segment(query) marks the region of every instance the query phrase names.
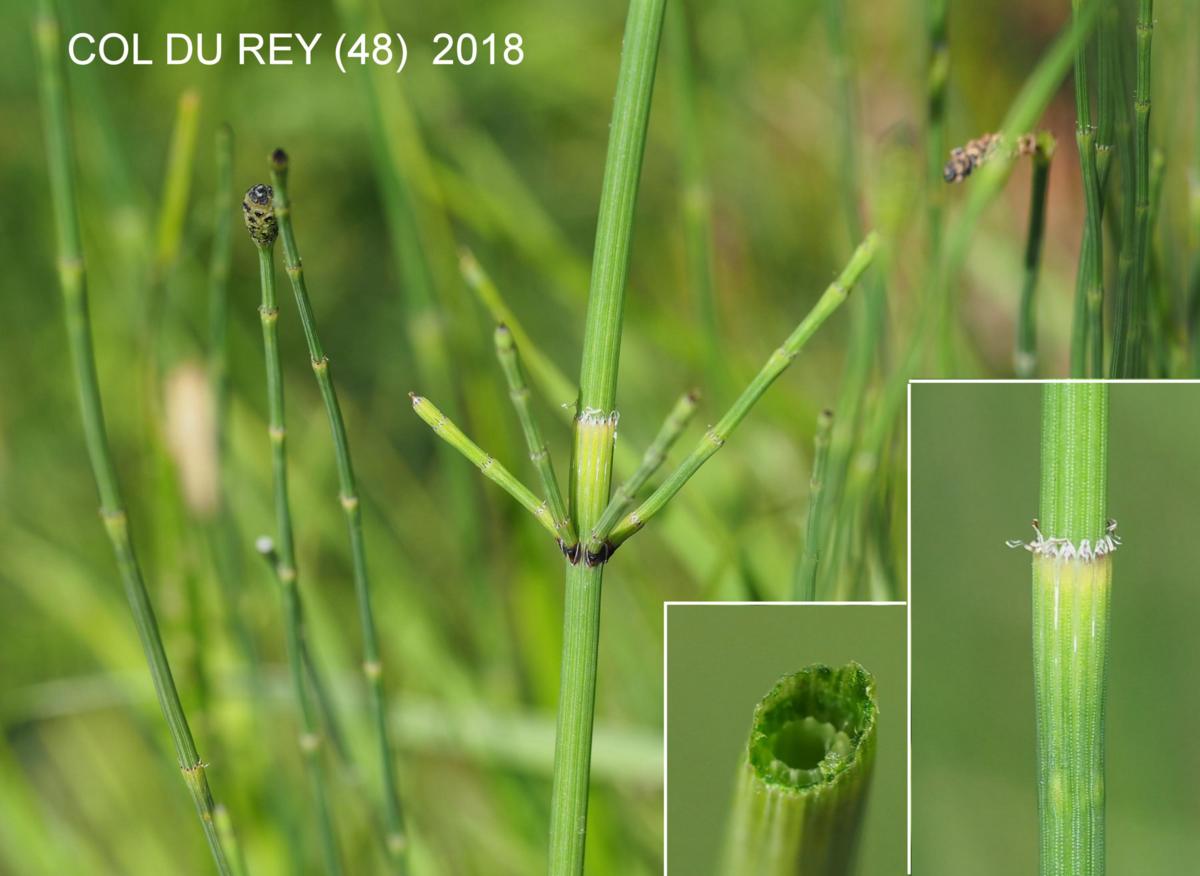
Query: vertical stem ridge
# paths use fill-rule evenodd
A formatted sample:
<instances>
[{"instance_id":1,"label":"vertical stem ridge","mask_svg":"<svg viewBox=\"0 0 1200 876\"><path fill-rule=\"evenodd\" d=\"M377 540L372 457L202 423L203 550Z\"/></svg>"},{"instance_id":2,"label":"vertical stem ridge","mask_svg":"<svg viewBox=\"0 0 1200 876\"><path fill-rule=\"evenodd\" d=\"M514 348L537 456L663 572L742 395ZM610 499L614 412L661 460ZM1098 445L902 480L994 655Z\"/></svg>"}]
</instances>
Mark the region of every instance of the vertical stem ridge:
<instances>
[{"instance_id":1,"label":"vertical stem ridge","mask_svg":"<svg viewBox=\"0 0 1200 876\"><path fill-rule=\"evenodd\" d=\"M1050 383L1043 390L1041 519L1042 529L1033 546L1033 661L1036 703L1040 876L1102 876L1104 869L1104 723L1112 553L1100 548L1106 535L1107 417L1107 385L1100 383Z\"/></svg>"}]
</instances>

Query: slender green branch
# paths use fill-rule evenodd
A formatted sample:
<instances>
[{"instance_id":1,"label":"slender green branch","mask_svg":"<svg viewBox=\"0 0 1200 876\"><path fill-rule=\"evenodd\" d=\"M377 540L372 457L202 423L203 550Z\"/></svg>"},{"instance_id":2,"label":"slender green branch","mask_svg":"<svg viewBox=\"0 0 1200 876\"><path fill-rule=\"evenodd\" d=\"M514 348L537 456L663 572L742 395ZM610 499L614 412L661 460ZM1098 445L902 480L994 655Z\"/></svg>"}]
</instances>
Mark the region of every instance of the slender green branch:
<instances>
[{"instance_id":1,"label":"slender green branch","mask_svg":"<svg viewBox=\"0 0 1200 876\"><path fill-rule=\"evenodd\" d=\"M840 307L871 262L878 247L878 236L872 232L858 247L838 278L829 286L809 313L771 357L717 424L709 429L693 451L650 497L620 522L608 535L606 544L598 559L603 560L659 513L701 466L723 446L732 433L771 384L786 369L829 316Z\"/></svg>"},{"instance_id":2,"label":"slender green branch","mask_svg":"<svg viewBox=\"0 0 1200 876\"><path fill-rule=\"evenodd\" d=\"M853 662L839 669L816 664L781 679L756 707L744 760L739 769L720 872L726 876L848 876L851 872L875 757L878 719L874 679L862 666Z\"/></svg>"},{"instance_id":3,"label":"slender green branch","mask_svg":"<svg viewBox=\"0 0 1200 876\"><path fill-rule=\"evenodd\" d=\"M1102 383L1051 383L1043 389L1040 521L1035 540L1026 546L1033 554L1033 654L1037 721L1038 803L1040 827L1040 873L1044 876L1099 876L1104 873L1104 719L1112 552L1116 546L1115 525L1106 521L1108 386Z\"/></svg>"},{"instance_id":4,"label":"slender green branch","mask_svg":"<svg viewBox=\"0 0 1200 876\"><path fill-rule=\"evenodd\" d=\"M814 453L810 484L809 508L804 547L795 582L795 596L798 601L813 601L816 597L816 584L821 551L820 535L822 531L821 517L826 508L824 492L830 441L834 418L832 411L824 410L818 415L814 444Z\"/></svg>"},{"instance_id":5,"label":"slender green branch","mask_svg":"<svg viewBox=\"0 0 1200 876\"><path fill-rule=\"evenodd\" d=\"M1035 299L1040 267L1045 225L1046 200L1050 166L1055 148L1054 138L1048 132L1038 136L1034 152L1029 225L1024 260L1024 276L1017 322L1016 349L1014 355L1014 368L1017 378L1030 378L1036 374L1036 312Z\"/></svg>"},{"instance_id":6,"label":"slender green branch","mask_svg":"<svg viewBox=\"0 0 1200 876\"><path fill-rule=\"evenodd\" d=\"M605 535L613 528L635 499L638 493L647 481L664 463L671 448L680 436L695 412L699 397L698 391L692 390L685 394L677 401L654 439L647 449L640 464L631 477L617 488L601 516L594 526L588 540L587 549L588 557L596 557L603 548Z\"/></svg>"},{"instance_id":7,"label":"slender green branch","mask_svg":"<svg viewBox=\"0 0 1200 876\"><path fill-rule=\"evenodd\" d=\"M518 415L530 454L530 458L538 472L555 524L560 545L569 554L577 551L578 537L555 475L548 447L535 418L530 403L530 393L522 368L517 348L511 331L502 322L495 331L494 338L497 355L509 389L511 399Z\"/></svg>"},{"instance_id":8,"label":"slender green branch","mask_svg":"<svg viewBox=\"0 0 1200 876\"><path fill-rule=\"evenodd\" d=\"M576 532L590 532L608 504L617 413L615 407L622 324L633 224L666 0L631 0L627 15L598 215L583 346L569 491ZM599 634L603 567L581 563L568 565L566 575L561 678L552 791L548 867L549 876L577 876L583 872Z\"/></svg>"},{"instance_id":9,"label":"slender green branch","mask_svg":"<svg viewBox=\"0 0 1200 876\"><path fill-rule=\"evenodd\" d=\"M56 232L59 283L85 441L100 500L100 514L112 548L161 709L170 733L177 759L219 874L230 876L234 873L214 819L215 804L207 776L206 765L199 755L174 680L132 538L108 438L96 367L88 308L87 286L75 188L72 142L58 21L49 0L43 0L35 19L34 32L39 61L39 83L43 108L46 148Z\"/></svg>"},{"instance_id":10,"label":"slender green branch","mask_svg":"<svg viewBox=\"0 0 1200 876\"><path fill-rule=\"evenodd\" d=\"M310 356L312 368L324 405L333 439L340 494L339 499L346 519L364 653L362 668L368 686L380 768L388 850L397 868L404 870L408 843L396 780L392 749L387 732L387 707L382 678L383 669L373 611L360 504L345 425L332 379L330 362L320 342L293 226L288 188L288 157L282 149L276 149L270 157L271 178L274 188L274 208L283 245L285 266L292 286Z\"/></svg>"},{"instance_id":11,"label":"slender green branch","mask_svg":"<svg viewBox=\"0 0 1200 876\"><path fill-rule=\"evenodd\" d=\"M326 873L342 873L341 864L330 808L329 795L320 755L323 738L306 680L304 666L305 641L301 598L299 590L288 482L283 375L279 350L274 246L278 233L277 217L272 206L271 186L258 184L248 189L242 205L248 232L257 249L260 269L261 304L259 310L262 329L268 408L268 435L271 447L276 538L259 538L258 551L268 558L282 597L287 650L293 686L301 724L299 745L314 793L318 832Z\"/></svg>"},{"instance_id":12,"label":"slender green branch","mask_svg":"<svg viewBox=\"0 0 1200 876\"><path fill-rule=\"evenodd\" d=\"M484 476L498 485L534 516L537 520L556 540L560 542L560 532L547 501L539 499L534 493L492 456L472 441L428 399L410 392L413 409L417 415L429 425L435 433L480 469Z\"/></svg>"}]
</instances>

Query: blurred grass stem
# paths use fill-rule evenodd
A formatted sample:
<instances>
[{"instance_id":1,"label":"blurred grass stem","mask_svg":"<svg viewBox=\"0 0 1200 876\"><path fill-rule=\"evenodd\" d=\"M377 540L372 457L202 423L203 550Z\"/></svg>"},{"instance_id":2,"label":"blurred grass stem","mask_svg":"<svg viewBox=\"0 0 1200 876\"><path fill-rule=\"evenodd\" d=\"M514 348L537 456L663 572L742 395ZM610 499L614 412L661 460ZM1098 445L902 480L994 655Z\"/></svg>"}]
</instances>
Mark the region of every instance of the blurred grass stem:
<instances>
[{"instance_id":1,"label":"blurred grass stem","mask_svg":"<svg viewBox=\"0 0 1200 876\"><path fill-rule=\"evenodd\" d=\"M340 492L339 499L346 521L350 544L354 580L363 645L362 671L367 684L376 740L389 853L398 869L403 871L408 843L395 775L392 748L388 738L386 698L382 678L383 668L373 610L360 503L345 425L332 379L330 361L321 345L294 231L288 187L288 157L282 149L276 149L270 157L271 177L274 189L274 207L284 251L285 267L292 286L310 356L311 365L325 408L333 440Z\"/></svg>"},{"instance_id":2,"label":"blurred grass stem","mask_svg":"<svg viewBox=\"0 0 1200 876\"><path fill-rule=\"evenodd\" d=\"M34 32L39 60L39 77L52 200L56 225L59 282L86 446L100 500L100 514L113 551L159 702L171 736L179 767L194 803L218 872L225 876L234 873L214 819L215 807L204 763L197 751L178 693L132 539L107 433L94 355L74 175L72 145L59 27L52 3L42 0L35 18Z\"/></svg>"}]
</instances>

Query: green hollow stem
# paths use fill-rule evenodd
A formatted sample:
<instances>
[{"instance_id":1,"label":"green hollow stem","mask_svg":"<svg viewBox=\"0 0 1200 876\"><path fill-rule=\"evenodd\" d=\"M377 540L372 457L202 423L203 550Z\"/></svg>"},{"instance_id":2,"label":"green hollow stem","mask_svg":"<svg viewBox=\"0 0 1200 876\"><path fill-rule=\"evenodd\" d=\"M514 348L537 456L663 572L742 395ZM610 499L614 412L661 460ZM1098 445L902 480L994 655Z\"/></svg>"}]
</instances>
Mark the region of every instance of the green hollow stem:
<instances>
[{"instance_id":1,"label":"green hollow stem","mask_svg":"<svg viewBox=\"0 0 1200 876\"><path fill-rule=\"evenodd\" d=\"M813 601L816 597L816 584L821 551L821 523L820 519L823 502L830 441L834 418L832 411L826 410L819 413L814 441L814 455L810 483L809 506L805 542L795 581L795 598L799 601Z\"/></svg>"},{"instance_id":2,"label":"green hollow stem","mask_svg":"<svg viewBox=\"0 0 1200 876\"><path fill-rule=\"evenodd\" d=\"M58 277L86 448L99 495L101 519L110 542L159 703L171 737L180 770L193 801L218 873L229 876L234 872L215 822L215 804L207 776L207 766L199 755L178 692L132 539L108 437L96 367L89 315L86 276L79 223L73 164L73 150L58 20L51 3L43 0L33 26L39 61L39 79L58 257Z\"/></svg>"},{"instance_id":3,"label":"green hollow stem","mask_svg":"<svg viewBox=\"0 0 1200 876\"><path fill-rule=\"evenodd\" d=\"M1033 553L1033 652L1037 732L1037 777L1041 876L1101 876L1105 867L1105 705L1109 631L1109 607L1114 527L1106 521L1108 387L1100 383L1048 383L1043 391L1040 522L1036 541L1027 546Z\"/></svg>"},{"instance_id":4,"label":"green hollow stem","mask_svg":"<svg viewBox=\"0 0 1200 876\"><path fill-rule=\"evenodd\" d=\"M576 550L578 539L554 471L549 449L534 415L530 402L530 391L522 368L519 354L512 333L505 324L500 324L495 331L494 339L497 355L509 389L510 397L518 416L530 455L530 459L537 471L552 514L560 543L565 551L572 552Z\"/></svg>"},{"instance_id":5,"label":"green hollow stem","mask_svg":"<svg viewBox=\"0 0 1200 876\"><path fill-rule=\"evenodd\" d=\"M1048 134L1040 134L1034 151L1030 203L1030 214L1024 260L1024 274L1018 314L1016 342L1014 356L1014 370L1017 378L1030 378L1035 376L1037 368L1036 343L1036 292L1040 269L1045 226L1046 202L1050 167L1055 145L1053 137Z\"/></svg>"},{"instance_id":6,"label":"green hollow stem","mask_svg":"<svg viewBox=\"0 0 1200 876\"><path fill-rule=\"evenodd\" d=\"M600 553L606 558L660 512L707 460L719 450L769 387L791 363L827 318L840 307L873 259L879 244L878 234L871 233L860 244L839 276L825 291L809 313L776 351L720 420L706 432L694 450L651 496L636 509L621 520L607 536L606 549Z\"/></svg>"},{"instance_id":7,"label":"green hollow stem","mask_svg":"<svg viewBox=\"0 0 1200 876\"><path fill-rule=\"evenodd\" d=\"M318 718L307 683L304 666L305 642L302 604L299 591L288 483L284 389L278 338L278 311L272 240L269 245L256 245L259 258L261 295L260 318L262 329L268 408L268 434L271 446L276 537L274 541L260 541L259 551L269 556L282 599L286 645L292 682L301 724L299 746L313 790L317 821L317 830L326 872L339 875L342 870L330 808L328 789L320 756L323 738Z\"/></svg>"},{"instance_id":8,"label":"green hollow stem","mask_svg":"<svg viewBox=\"0 0 1200 876\"><path fill-rule=\"evenodd\" d=\"M634 218L662 30L665 0L631 0L626 20L598 214L583 345L569 484L570 503L577 533L590 532L608 504L617 413L615 407L622 324ZM556 736L547 868L550 876L577 876L583 872L586 841L590 765L594 715L603 567L580 563L566 565L562 661Z\"/></svg>"},{"instance_id":9,"label":"green hollow stem","mask_svg":"<svg viewBox=\"0 0 1200 876\"><path fill-rule=\"evenodd\" d=\"M638 467L630 477L616 488L611 499L594 526L587 545L589 556L596 556L603 546L604 537L601 533L608 533L627 510L645 484L664 463L670 450L676 442L695 413L700 394L694 389L681 396L672 409L645 453Z\"/></svg>"},{"instance_id":10,"label":"green hollow stem","mask_svg":"<svg viewBox=\"0 0 1200 876\"><path fill-rule=\"evenodd\" d=\"M293 290L314 373L326 412L333 441L339 486L339 500L346 520L363 648L362 670L369 690L369 700L376 741L388 851L394 866L402 873L406 868L408 841L396 778L393 753L387 730L387 704L382 675L383 670L373 609L360 502L346 428L332 379L330 361L321 344L295 235L288 189L288 157L282 149L276 149L269 158L274 195L273 205L283 246L285 267Z\"/></svg>"},{"instance_id":11,"label":"green hollow stem","mask_svg":"<svg viewBox=\"0 0 1200 876\"><path fill-rule=\"evenodd\" d=\"M547 501L539 498L514 475L493 457L468 438L454 423L427 398L410 393L410 400L417 415L428 424L435 434L461 453L466 459L478 467L483 475L503 489L535 517L538 522L558 541L560 537L560 531Z\"/></svg>"},{"instance_id":12,"label":"green hollow stem","mask_svg":"<svg viewBox=\"0 0 1200 876\"><path fill-rule=\"evenodd\" d=\"M853 871L855 853L875 758L878 715L874 678L861 666L854 662L837 669L815 664L781 679L756 707L744 761L739 768L720 871L725 876L849 876Z\"/></svg>"}]
</instances>

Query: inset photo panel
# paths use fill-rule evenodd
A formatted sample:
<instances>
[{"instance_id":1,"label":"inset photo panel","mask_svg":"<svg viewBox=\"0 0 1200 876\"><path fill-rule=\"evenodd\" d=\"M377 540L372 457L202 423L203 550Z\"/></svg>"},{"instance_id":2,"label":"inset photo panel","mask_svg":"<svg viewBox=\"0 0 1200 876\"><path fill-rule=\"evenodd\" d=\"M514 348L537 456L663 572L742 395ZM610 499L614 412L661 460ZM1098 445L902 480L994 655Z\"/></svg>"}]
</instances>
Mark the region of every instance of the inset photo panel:
<instances>
[{"instance_id":1,"label":"inset photo panel","mask_svg":"<svg viewBox=\"0 0 1200 876\"><path fill-rule=\"evenodd\" d=\"M1052 874L1196 873L1200 854L1200 796L1196 792L1200 753L1200 710L1194 690L1200 651L1196 594L1200 547L1196 537L1200 486L1200 383L1101 383L1077 381L1041 383L914 383L910 389L911 446L912 732L912 870L925 876Z\"/></svg>"},{"instance_id":2,"label":"inset photo panel","mask_svg":"<svg viewBox=\"0 0 1200 876\"><path fill-rule=\"evenodd\" d=\"M825 604L667 603L665 611L666 862L668 873L690 876L895 876L906 871L907 625L905 604Z\"/></svg>"}]
</instances>

